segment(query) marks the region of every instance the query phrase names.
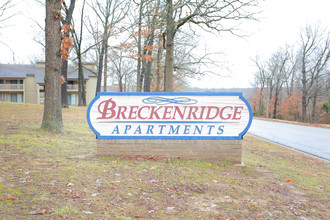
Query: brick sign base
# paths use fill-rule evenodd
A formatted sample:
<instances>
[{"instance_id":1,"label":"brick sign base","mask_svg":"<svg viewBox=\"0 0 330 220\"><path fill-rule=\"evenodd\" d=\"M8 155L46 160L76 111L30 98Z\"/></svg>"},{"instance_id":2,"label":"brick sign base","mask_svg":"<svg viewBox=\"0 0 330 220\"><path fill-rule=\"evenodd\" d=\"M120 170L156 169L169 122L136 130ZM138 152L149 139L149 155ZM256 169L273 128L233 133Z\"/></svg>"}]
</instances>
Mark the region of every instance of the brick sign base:
<instances>
[{"instance_id":1,"label":"brick sign base","mask_svg":"<svg viewBox=\"0 0 330 220\"><path fill-rule=\"evenodd\" d=\"M97 153L98 157L127 156L159 156L172 158L176 158L207 159L225 161L235 164L241 164L242 160L242 140L217 140L175 139L101 139L97 139Z\"/></svg>"}]
</instances>

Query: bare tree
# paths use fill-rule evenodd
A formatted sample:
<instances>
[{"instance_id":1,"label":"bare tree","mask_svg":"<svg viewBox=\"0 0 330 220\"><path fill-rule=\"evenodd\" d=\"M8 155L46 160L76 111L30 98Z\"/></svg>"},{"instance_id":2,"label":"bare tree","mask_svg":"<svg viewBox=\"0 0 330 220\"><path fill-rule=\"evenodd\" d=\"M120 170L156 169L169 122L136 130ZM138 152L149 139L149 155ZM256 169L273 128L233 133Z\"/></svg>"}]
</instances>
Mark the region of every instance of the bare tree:
<instances>
[{"instance_id":1,"label":"bare tree","mask_svg":"<svg viewBox=\"0 0 330 220\"><path fill-rule=\"evenodd\" d=\"M87 50L91 48L90 47L86 50L84 52L83 49L82 43L83 39L84 15L85 4L86 0L83 0L83 4L81 9L80 18L80 29L78 34L76 28L74 24L72 31L74 41L73 46L78 64L78 105L81 106L86 106L85 83L83 71L82 58L83 54L87 52Z\"/></svg>"},{"instance_id":2,"label":"bare tree","mask_svg":"<svg viewBox=\"0 0 330 220\"><path fill-rule=\"evenodd\" d=\"M113 47L110 54L109 58L111 62L112 70L114 77L118 82L119 86L119 91L122 92L126 92L127 90L127 85L126 85L128 80L132 75L133 71L132 71L134 63L132 59L126 56L125 55L125 48L119 47Z\"/></svg>"},{"instance_id":3,"label":"bare tree","mask_svg":"<svg viewBox=\"0 0 330 220\"><path fill-rule=\"evenodd\" d=\"M317 77L316 82L315 80L315 85L313 89L312 102L312 111L311 118L312 122L315 122L316 120L317 106L317 101L319 97L323 96L328 94L330 86L329 83L330 76L330 72L325 72L324 74L320 74L320 77Z\"/></svg>"},{"instance_id":4,"label":"bare tree","mask_svg":"<svg viewBox=\"0 0 330 220\"><path fill-rule=\"evenodd\" d=\"M259 101L259 115L262 115L263 111L262 107L264 95L263 95L265 87L267 89L266 96L266 115L268 118L269 104L269 100L274 98L273 102L272 117L276 118L279 102L279 98L282 93L283 86L287 86L287 96L291 95L293 88L294 79L296 70L296 61L290 46L286 45L284 48L280 48L266 61L261 61L259 57L257 57L253 61L258 69L254 77L254 87L260 88Z\"/></svg>"},{"instance_id":5,"label":"bare tree","mask_svg":"<svg viewBox=\"0 0 330 220\"><path fill-rule=\"evenodd\" d=\"M93 34L102 37L100 43L100 49L98 55L98 67L97 80L96 93L101 91L101 84L103 71L105 52L106 48L109 44L108 41L110 37L114 34L114 30L120 21L121 22L125 17L127 11L129 7L129 1L121 0L120 1L116 0L106 0L104 5L97 1L89 5L94 12L97 18L100 22L102 26L101 34L96 33L95 26L93 29L93 25L90 24L90 27Z\"/></svg>"},{"instance_id":6,"label":"bare tree","mask_svg":"<svg viewBox=\"0 0 330 220\"><path fill-rule=\"evenodd\" d=\"M61 74L60 70L61 58L60 54L61 44L61 25L60 20L61 2L57 0L46 0L46 25L45 29L46 41L46 55L45 78L45 98L44 111L41 129L63 131L62 117L61 98Z\"/></svg>"},{"instance_id":7,"label":"bare tree","mask_svg":"<svg viewBox=\"0 0 330 220\"><path fill-rule=\"evenodd\" d=\"M319 93L318 89L322 80L319 80L326 74L328 74L328 67L330 59L330 41L329 32L323 31L319 26L313 27L308 25L301 31L300 38L300 49L298 57L301 71L300 75L300 79L302 87L302 121L306 122L307 111L307 107L310 101L313 97L315 101Z\"/></svg>"},{"instance_id":8,"label":"bare tree","mask_svg":"<svg viewBox=\"0 0 330 220\"><path fill-rule=\"evenodd\" d=\"M160 4L160 0L156 0L154 4L153 8L154 9L149 11L149 17L147 21L149 24L148 28L149 30L148 32L150 33L146 39L146 43L144 47L146 48L146 53L145 55L149 58L145 60L146 64L145 73L141 73L145 76L144 83L144 92L150 92L151 83L152 77L152 61L153 53L155 50L154 44L156 36L156 30L161 28L160 27L159 23L160 17L159 18Z\"/></svg>"},{"instance_id":9,"label":"bare tree","mask_svg":"<svg viewBox=\"0 0 330 220\"><path fill-rule=\"evenodd\" d=\"M156 92L160 92L161 90L161 79L164 77L161 77L161 72L163 72L164 66L162 62L163 56L163 49L162 40L163 39L159 38L159 44L158 42L159 47L157 51L156 66L154 71L155 73L156 80L156 84L155 88ZM160 30L162 33L162 28Z\"/></svg>"},{"instance_id":10,"label":"bare tree","mask_svg":"<svg viewBox=\"0 0 330 220\"><path fill-rule=\"evenodd\" d=\"M214 63L210 58L212 54L194 54L193 50L197 48L195 39L192 37L196 37L196 33L189 28L180 28L180 30L176 30L176 32L180 32L173 40L176 47L174 47L172 53L168 46L167 49L165 45L169 43L166 31L170 30L166 28L166 17L168 15L166 6L168 2L142 0L138 1L134 1L137 5L138 12L137 12L131 16L136 18L132 24L131 38L133 38L138 53L133 55L133 58L137 60L137 91L141 91L143 86L145 92L152 90L155 91L160 91L163 86L161 84L166 80L163 76L164 62L164 48L166 48L166 53L171 52L173 55L172 63L173 61L172 69L177 73L172 76L173 80L183 81L179 78L190 76L197 73L197 74L206 73L206 68L202 65L209 66ZM177 13L177 7L181 7L182 0L180 3L175 3L173 16L177 19L181 17ZM191 46L194 42L195 46Z\"/></svg>"},{"instance_id":11,"label":"bare tree","mask_svg":"<svg viewBox=\"0 0 330 220\"><path fill-rule=\"evenodd\" d=\"M174 4L172 0L166 0L166 10L167 14L166 23L166 34L166 49L165 74L165 91L169 92L173 92L173 67L174 63L173 59L174 55L174 39L177 32L184 25L189 24L194 24L199 26L206 30L214 30L219 32L224 31L229 32L233 34L237 34L237 22L241 20L248 20L255 19L254 17L256 13L254 9L259 3L255 0L230 0L226 1L210 0L204 0L200 1L188 0L180 1Z\"/></svg>"},{"instance_id":12,"label":"bare tree","mask_svg":"<svg viewBox=\"0 0 330 220\"><path fill-rule=\"evenodd\" d=\"M12 7L13 9L14 3L13 5L13 0L2 0L4 1L0 3L0 29L4 28L6 27L5 22L15 15L14 13L8 12ZM15 54L13 50L4 42L0 40L0 44L2 44L6 46L12 53L13 57L13 61L15 64ZM1 33L0 31L0 35L1 37Z\"/></svg>"},{"instance_id":13,"label":"bare tree","mask_svg":"<svg viewBox=\"0 0 330 220\"><path fill-rule=\"evenodd\" d=\"M63 108L67 108L69 107L68 103L67 94L67 80L68 63L68 59L62 59L61 70L61 75L65 80L62 81L61 92L61 98L62 106ZM63 16L61 20L61 21L63 25L71 26L72 24L72 17L75 6L75 1L77 0L70 0L70 5L68 8L66 3L64 0L62 3L65 14L64 18ZM67 30L64 34L66 38L69 38L70 34L69 30L68 32Z\"/></svg>"},{"instance_id":14,"label":"bare tree","mask_svg":"<svg viewBox=\"0 0 330 220\"><path fill-rule=\"evenodd\" d=\"M152 54L157 53L158 46L156 44L156 39L160 31L159 31L162 26L161 22L163 13L160 0L155 1L149 0L133 0L137 7L138 11L137 13L132 12L130 15L133 21L131 23L130 32L131 38L133 38L136 46L137 52L134 56L137 61L136 87L136 91L141 92L143 87L143 91L150 91L151 84L152 80L152 76L153 60L157 57Z\"/></svg>"},{"instance_id":15,"label":"bare tree","mask_svg":"<svg viewBox=\"0 0 330 220\"><path fill-rule=\"evenodd\" d=\"M291 67L290 70L288 77L288 78L285 83L287 90L287 95L288 97L292 95L296 85L297 81L297 62L297 57L293 49L293 47L291 47L289 48L288 49L289 56L288 65Z\"/></svg>"},{"instance_id":16,"label":"bare tree","mask_svg":"<svg viewBox=\"0 0 330 220\"><path fill-rule=\"evenodd\" d=\"M137 43L137 51L138 55L137 60L137 79L136 92L141 92L142 88L141 78L141 74L142 56L142 52L141 54L142 48L142 33L141 35L142 29L142 23L144 4L145 6L146 2L145 0L141 0L140 2L133 0L134 3L138 5L139 11L138 15L138 19L137 26L138 24Z\"/></svg>"},{"instance_id":17,"label":"bare tree","mask_svg":"<svg viewBox=\"0 0 330 220\"><path fill-rule=\"evenodd\" d=\"M61 98L62 108L69 108L67 96L67 77L68 63L68 59L62 59L61 64L61 76L62 80L61 93ZM61 17L61 21L62 27L65 26L72 28L72 17L75 6L76 0L70 0L70 4L68 8L68 4L64 1L60 2L62 3L62 10L64 13L59 17ZM35 31L34 41L41 45L44 49L45 47L45 40L44 35L45 37L45 31L44 26L39 23L40 22L33 19L32 19L38 29L39 30ZM70 37L70 33L72 33L72 31L66 30L67 31L63 31L63 35L61 37L63 41L64 38L68 39ZM35 0L38 4L40 6L44 8L46 6L45 5L44 1L39 0ZM67 52L68 55L70 53L69 48L64 48Z\"/></svg>"},{"instance_id":18,"label":"bare tree","mask_svg":"<svg viewBox=\"0 0 330 220\"><path fill-rule=\"evenodd\" d=\"M13 4L13 0L3 0L0 4L0 29L5 27L5 21L7 21L9 19L15 15L12 13L8 13L9 10L14 6Z\"/></svg>"},{"instance_id":19,"label":"bare tree","mask_svg":"<svg viewBox=\"0 0 330 220\"><path fill-rule=\"evenodd\" d=\"M85 6L86 0L83 0L82 5L80 11L80 17L78 25L77 26L75 22L72 22L72 30L71 28L73 39L73 47L76 57L72 60L77 60L78 66L78 105L81 106L86 106L85 82L84 73L84 69L88 69L87 70L96 74L92 69L89 69L83 66L83 57L89 50L93 48L100 43L100 41L96 41L98 40L97 38L93 45L93 43L90 45L84 48L83 41L85 35L83 34L85 14Z\"/></svg>"},{"instance_id":20,"label":"bare tree","mask_svg":"<svg viewBox=\"0 0 330 220\"><path fill-rule=\"evenodd\" d=\"M276 118L277 113L277 109L279 102L279 97L282 90L283 86L288 80L292 72L293 67L289 65L290 55L288 49L289 48L282 49L281 47L277 52L273 54L269 61L268 66L270 72L272 77L274 90L274 103L273 114L273 118Z\"/></svg>"},{"instance_id":21,"label":"bare tree","mask_svg":"<svg viewBox=\"0 0 330 220\"><path fill-rule=\"evenodd\" d=\"M263 115L263 113L264 109L262 108L263 104L264 95L263 95L265 87L267 89L266 98L266 116L268 116L268 112L269 90L269 74L267 70L266 63L263 61L258 57L256 57L253 61L255 64L258 70L255 74L254 77L254 82L253 87L258 88L260 88L259 101L259 110L258 112L259 116Z\"/></svg>"},{"instance_id":22,"label":"bare tree","mask_svg":"<svg viewBox=\"0 0 330 220\"><path fill-rule=\"evenodd\" d=\"M173 79L174 51L174 46L175 28L175 24L173 14L173 1L171 0L166 0L167 4L166 7L167 11L166 24L166 56L164 74L165 74L164 81L164 91L167 92L174 92Z\"/></svg>"}]
</instances>

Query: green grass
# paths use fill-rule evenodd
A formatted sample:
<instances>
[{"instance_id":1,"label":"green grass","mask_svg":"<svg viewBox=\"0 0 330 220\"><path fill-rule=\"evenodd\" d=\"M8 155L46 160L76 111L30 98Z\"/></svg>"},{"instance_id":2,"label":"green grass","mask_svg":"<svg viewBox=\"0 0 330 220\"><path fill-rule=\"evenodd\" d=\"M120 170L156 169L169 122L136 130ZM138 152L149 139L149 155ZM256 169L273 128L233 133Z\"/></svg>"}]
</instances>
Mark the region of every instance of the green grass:
<instances>
[{"instance_id":1,"label":"green grass","mask_svg":"<svg viewBox=\"0 0 330 220\"><path fill-rule=\"evenodd\" d=\"M43 109L41 105L23 104L0 102L0 216L5 219L33 219L37 217L52 219L64 218L69 219L132 219L136 218L155 219L295 219L303 218L310 219L330 219L327 203L329 205L329 163L264 141L250 136L243 137L243 161L246 167L235 167L225 161L216 161L173 159L141 160L114 157L104 158L96 157L96 145L95 136L90 130L86 122L86 107L72 107L63 110L64 133L40 130ZM288 178L294 182L287 182Z\"/></svg>"}]
</instances>

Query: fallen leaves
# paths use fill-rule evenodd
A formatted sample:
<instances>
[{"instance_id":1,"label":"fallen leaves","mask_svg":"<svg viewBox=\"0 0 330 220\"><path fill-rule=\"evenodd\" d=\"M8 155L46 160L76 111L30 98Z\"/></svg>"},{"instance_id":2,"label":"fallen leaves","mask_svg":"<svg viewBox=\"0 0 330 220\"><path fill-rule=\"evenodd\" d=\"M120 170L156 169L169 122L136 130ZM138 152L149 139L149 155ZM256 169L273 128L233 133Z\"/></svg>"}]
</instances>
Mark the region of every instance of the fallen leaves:
<instances>
[{"instance_id":1,"label":"fallen leaves","mask_svg":"<svg viewBox=\"0 0 330 220\"><path fill-rule=\"evenodd\" d=\"M294 179L289 179L285 177L284 178L284 179L286 182L293 183L294 181Z\"/></svg>"},{"instance_id":2,"label":"fallen leaves","mask_svg":"<svg viewBox=\"0 0 330 220\"><path fill-rule=\"evenodd\" d=\"M70 182L66 184L66 187L70 187L75 185L74 184Z\"/></svg>"},{"instance_id":3,"label":"fallen leaves","mask_svg":"<svg viewBox=\"0 0 330 220\"><path fill-rule=\"evenodd\" d=\"M32 211L28 214L33 215L41 215L50 214L54 212L55 211L52 207L51 209L44 209L36 211Z\"/></svg>"},{"instance_id":4,"label":"fallen leaves","mask_svg":"<svg viewBox=\"0 0 330 220\"><path fill-rule=\"evenodd\" d=\"M116 187L110 184L109 186L108 184L108 188L109 188L113 190L117 188Z\"/></svg>"},{"instance_id":5,"label":"fallen leaves","mask_svg":"<svg viewBox=\"0 0 330 220\"><path fill-rule=\"evenodd\" d=\"M77 192L72 192L71 195L72 199L79 199L84 197L86 193L85 192L75 191Z\"/></svg>"},{"instance_id":6,"label":"fallen leaves","mask_svg":"<svg viewBox=\"0 0 330 220\"><path fill-rule=\"evenodd\" d=\"M125 211L125 209L119 206L117 207L120 211L124 212L122 211Z\"/></svg>"},{"instance_id":7,"label":"fallen leaves","mask_svg":"<svg viewBox=\"0 0 330 220\"><path fill-rule=\"evenodd\" d=\"M13 200L11 201L17 200L17 198L10 194L8 194L6 198L8 200Z\"/></svg>"}]
</instances>

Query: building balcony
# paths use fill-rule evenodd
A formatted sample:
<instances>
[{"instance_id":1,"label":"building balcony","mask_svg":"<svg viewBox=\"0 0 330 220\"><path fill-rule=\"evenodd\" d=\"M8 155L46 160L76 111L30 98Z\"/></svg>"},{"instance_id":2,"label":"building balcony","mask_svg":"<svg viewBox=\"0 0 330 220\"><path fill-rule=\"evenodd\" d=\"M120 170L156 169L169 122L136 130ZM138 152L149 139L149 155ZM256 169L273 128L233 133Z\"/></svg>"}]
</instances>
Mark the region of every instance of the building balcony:
<instances>
[{"instance_id":1,"label":"building balcony","mask_svg":"<svg viewBox=\"0 0 330 220\"><path fill-rule=\"evenodd\" d=\"M67 90L70 91L78 91L78 85L67 84Z\"/></svg>"},{"instance_id":2,"label":"building balcony","mask_svg":"<svg viewBox=\"0 0 330 220\"><path fill-rule=\"evenodd\" d=\"M0 91L23 91L23 84L0 84Z\"/></svg>"}]
</instances>

